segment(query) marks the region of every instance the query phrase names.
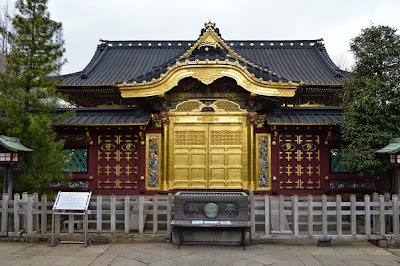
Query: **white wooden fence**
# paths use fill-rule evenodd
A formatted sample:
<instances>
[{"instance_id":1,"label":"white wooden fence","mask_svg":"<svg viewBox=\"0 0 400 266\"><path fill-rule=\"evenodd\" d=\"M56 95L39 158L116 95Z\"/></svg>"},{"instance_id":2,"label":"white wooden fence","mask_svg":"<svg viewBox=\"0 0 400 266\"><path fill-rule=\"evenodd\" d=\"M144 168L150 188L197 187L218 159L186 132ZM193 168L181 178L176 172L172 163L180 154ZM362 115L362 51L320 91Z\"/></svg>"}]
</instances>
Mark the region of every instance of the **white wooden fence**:
<instances>
[{"instance_id":1,"label":"white wooden fence","mask_svg":"<svg viewBox=\"0 0 400 266\"><path fill-rule=\"evenodd\" d=\"M373 194L372 196L366 195L362 198L353 195L347 196L293 196L289 197L279 196L249 196L249 215L252 226L252 239L269 238L317 238L370 239L394 239L399 237L399 204L397 195L392 196ZM170 237L170 223L173 218L173 195L139 196L93 196L89 205L89 235L108 236L121 236L144 235L150 237ZM51 232L51 217L53 202L47 201L46 195L40 196L40 202L37 194L29 195L23 192L23 195L15 194L12 201L7 194L2 195L1 206L1 225L0 236L7 237L48 237ZM82 221L70 216L55 216L55 233L64 236L75 236L82 232Z\"/></svg>"}]
</instances>

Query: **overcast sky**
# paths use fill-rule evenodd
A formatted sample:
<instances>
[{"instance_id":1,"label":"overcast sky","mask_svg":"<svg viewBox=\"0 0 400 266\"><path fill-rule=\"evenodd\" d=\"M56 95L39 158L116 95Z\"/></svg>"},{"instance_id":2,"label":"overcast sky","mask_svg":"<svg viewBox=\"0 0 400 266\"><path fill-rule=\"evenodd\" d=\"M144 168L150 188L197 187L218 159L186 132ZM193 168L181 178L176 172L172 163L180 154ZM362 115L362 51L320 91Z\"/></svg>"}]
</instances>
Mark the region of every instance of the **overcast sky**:
<instances>
[{"instance_id":1,"label":"overcast sky","mask_svg":"<svg viewBox=\"0 0 400 266\"><path fill-rule=\"evenodd\" d=\"M249 0L177 0L171 1L159 0L50 0L49 7L52 19L62 22L66 47L66 56L68 63L62 68L64 74L82 70L90 60L100 39L113 40L193 40L197 39L205 21L211 20L215 22L225 40L289 40L322 38L330 56L335 60L343 54L347 55L347 60L351 62L351 56L348 51L350 39L360 33L361 29L372 25L387 25L400 29L400 0L267 0L263 1Z\"/></svg>"}]
</instances>

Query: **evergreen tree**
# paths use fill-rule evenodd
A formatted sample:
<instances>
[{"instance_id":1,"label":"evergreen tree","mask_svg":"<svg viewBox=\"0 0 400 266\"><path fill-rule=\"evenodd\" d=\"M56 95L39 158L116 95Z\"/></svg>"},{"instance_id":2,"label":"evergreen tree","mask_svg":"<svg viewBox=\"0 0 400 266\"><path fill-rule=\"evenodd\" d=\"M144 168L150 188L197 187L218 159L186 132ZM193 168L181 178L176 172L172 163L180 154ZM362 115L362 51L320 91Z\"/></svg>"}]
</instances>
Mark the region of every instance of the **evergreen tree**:
<instances>
[{"instance_id":1,"label":"evergreen tree","mask_svg":"<svg viewBox=\"0 0 400 266\"><path fill-rule=\"evenodd\" d=\"M57 114L57 101L59 96L56 92L57 80L47 78L48 75L57 71L65 61L59 62L64 52L64 41L55 41L54 35L61 29L61 24L50 19L50 15L47 9L47 0L17 0L16 5L17 14L12 18L13 32L9 32L6 28L1 28L3 34L7 34L13 44L13 50L6 56L7 62L5 71L0 74L0 113L5 114L7 118L2 120L0 131L8 135L20 138L22 143L35 151L30 154L26 154L21 165L21 170L15 183L15 190L42 193L48 190L51 183L61 181L65 179L63 172L65 161L62 141L57 141L55 133L51 124L59 122L63 117Z\"/></svg>"},{"instance_id":2,"label":"evergreen tree","mask_svg":"<svg viewBox=\"0 0 400 266\"><path fill-rule=\"evenodd\" d=\"M344 85L344 89L342 94L344 117L341 127L342 135L349 145L344 152L345 163L350 169L363 175L373 175L384 171L387 166L387 162L374 152L387 144L392 137L400 137L400 35L396 33L397 30L387 26L372 26L362 30L360 35L352 39L350 47L355 57L355 65L354 72L350 74Z\"/></svg>"}]
</instances>

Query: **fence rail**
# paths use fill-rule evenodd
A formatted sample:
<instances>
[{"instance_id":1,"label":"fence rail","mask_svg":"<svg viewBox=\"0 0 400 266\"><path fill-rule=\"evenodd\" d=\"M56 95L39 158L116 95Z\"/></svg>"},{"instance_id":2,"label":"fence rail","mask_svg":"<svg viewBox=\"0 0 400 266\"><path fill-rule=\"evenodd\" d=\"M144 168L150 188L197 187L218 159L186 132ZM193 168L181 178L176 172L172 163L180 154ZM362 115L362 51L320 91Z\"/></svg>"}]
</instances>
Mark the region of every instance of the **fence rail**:
<instances>
[{"instance_id":1,"label":"fence rail","mask_svg":"<svg viewBox=\"0 0 400 266\"><path fill-rule=\"evenodd\" d=\"M367 239L390 239L399 238L399 205L398 196L380 195L376 194L366 195L362 198L354 195L346 196L299 196L295 195L290 197L278 196L267 196L249 195L249 215L252 226L251 233L253 239L268 238L318 238ZM151 236L170 236L170 225L173 218L173 194L168 195L138 196L93 196L89 205L89 234L96 235L123 235L128 236L137 234ZM6 193L2 195L0 215L1 215L0 237L48 237L51 232L51 218L53 202L47 200L45 194L39 198L37 194L30 195L24 193L14 195L12 201ZM55 215L55 233L64 236L72 236L82 232L82 217L65 216Z\"/></svg>"}]
</instances>

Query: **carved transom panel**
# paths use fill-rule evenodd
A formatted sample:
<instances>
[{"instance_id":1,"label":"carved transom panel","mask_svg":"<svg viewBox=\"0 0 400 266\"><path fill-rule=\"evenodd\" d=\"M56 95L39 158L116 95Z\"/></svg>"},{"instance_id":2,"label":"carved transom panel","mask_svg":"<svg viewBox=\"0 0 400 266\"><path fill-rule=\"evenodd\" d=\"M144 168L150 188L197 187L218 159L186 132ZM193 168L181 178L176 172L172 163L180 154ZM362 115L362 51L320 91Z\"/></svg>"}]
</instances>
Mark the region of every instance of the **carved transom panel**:
<instances>
[{"instance_id":1,"label":"carved transom panel","mask_svg":"<svg viewBox=\"0 0 400 266\"><path fill-rule=\"evenodd\" d=\"M207 105L202 102L198 100L189 100L181 103L177 104L175 110L171 111L174 112L201 112L203 111L205 107L210 108L214 112L245 112L245 110L242 110L239 104L228 100L219 100L215 101L209 105Z\"/></svg>"},{"instance_id":2,"label":"carved transom panel","mask_svg":"<svg viewBox=\"0 0 400 266\"><path fill-rule=\"evenodd\" d=\"M241 132L237 131L211 131L211 145L240 145L242 144L241 137Z\"/></svg>"},{"instance_id":3,"label":"carved transom panel","mask_svg":"<svg viewBox=\"0 0 400 266\"><path fill-rule=\"evenodd\" d=\"M186 112L197 111L201 111L202 108L206 106L206 105L201 102L197 100L190 100L181 103L176 106L175 112Z\"/></svg>"},{"instance_id":4,"label":"carved transom panel","mask_svg":"<svg viewBox=\"0 0 400 266\"><path fill-rule=\"evenodd\" d=\"M219 100L210 105L219 111L232 112L242 112L242 110L240 107L240 105L231 101L225 100Z\"/></svg>"},{"instance_id":5,"label":"carved transom panel","mask_svg":"<svg viewBox=\"0 0 400 266\"><path fill-rule=\"evenodd\" d=\"M190 145L205 145L206 141L205 132L203 131L175 131L174 135L175 141L175 145L181 146Z\"/></svg>"}]
</instances>

